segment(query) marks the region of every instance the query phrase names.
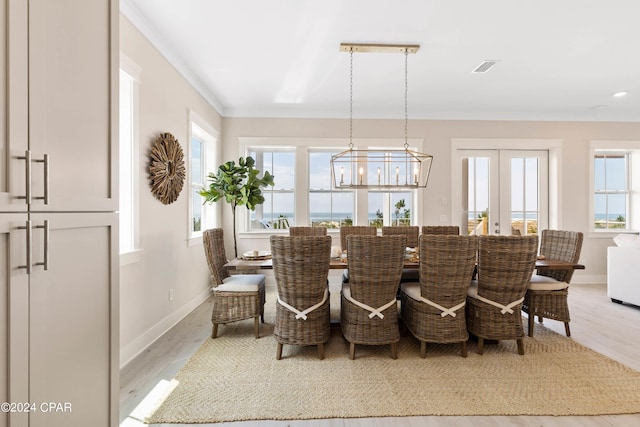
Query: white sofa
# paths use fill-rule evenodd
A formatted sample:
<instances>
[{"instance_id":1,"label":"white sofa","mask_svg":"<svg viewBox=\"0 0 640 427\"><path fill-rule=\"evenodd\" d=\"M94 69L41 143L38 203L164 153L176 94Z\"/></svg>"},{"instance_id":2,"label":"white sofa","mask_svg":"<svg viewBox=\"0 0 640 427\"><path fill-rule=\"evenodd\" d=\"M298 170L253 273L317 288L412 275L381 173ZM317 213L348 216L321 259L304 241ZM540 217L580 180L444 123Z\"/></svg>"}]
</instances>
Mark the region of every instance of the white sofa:
<instances>
[{"instance_id":1,"label":"white sofa","mask_svg":"<svg viewBox=\"0 0 640 427\"><path fill-rule=\"evenodd\" d=\"M607 268L607 295L614 302L620 303L624 302L640 306L640 247L626 247L612 246L608 247Z\"/></svg>"}]
</instances>

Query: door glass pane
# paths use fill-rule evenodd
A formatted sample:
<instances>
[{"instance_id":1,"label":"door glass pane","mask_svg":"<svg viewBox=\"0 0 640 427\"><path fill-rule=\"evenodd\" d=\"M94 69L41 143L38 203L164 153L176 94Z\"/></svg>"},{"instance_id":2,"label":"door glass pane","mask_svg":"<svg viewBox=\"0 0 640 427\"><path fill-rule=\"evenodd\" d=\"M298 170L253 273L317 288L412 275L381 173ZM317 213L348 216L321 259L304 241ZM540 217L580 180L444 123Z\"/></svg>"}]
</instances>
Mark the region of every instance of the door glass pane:
<instances>
[{"instance_id":1,"label":"door glass pane","mask_svg":"<svg viewBox=\"0 0 640 427\"><path fill-rule=\"evenodd\" d=\"M310 221L310 225L315 226L325 226L328 228L338 228L342 225L353 225L353 220L354 204L352 192L313 192L309 194Z\"/></svg>"},{"instance_id":2,"label":"door glass pane","mask_svg":"<svg viewBox=\"0 0 640 427\"><path fill-rule=\"evenodd\" d=\"M534 157L524 158L514 156L511 160L511 213L510 217L511 227L511 234L516 235L537 234L538 228L538 159Z\"/></svg>"},{"instance_id":3,"label":"door glass pane","mask_svg":"<svg viewBox=\"0 0 640 427\"><path fill-rule=\"evenodd\" d=\"M395 192L391 194L391 213L392 211L391 225L397 225L406 226L411 225L412 203L411 193L407 192Z\"/></svg>"},{"instance_id":4,"label":"door glass pane","mask_svg":"<svg viewBox=\"0 0 640 427\"><path fill-rule=\"evenodd\" d=\"M488 234L488 223L489 199L490 194L489 183L490 179L489 170L489 158L483 157L474 157L468 159L468 209L467 213L468 223L468 235L484 235Z\"/></svg>"},{"instance_id":5,"label":"door glass pane","mask_svg":"<svg viewBox=\"0 0 640 427\"><path fill-rule=\"evenodd\" d=\"M368 225L376 226L377 228L381 228L384 223L384 192L374 192L370 191L368 194Z\"/></svg>"}]
</instances>

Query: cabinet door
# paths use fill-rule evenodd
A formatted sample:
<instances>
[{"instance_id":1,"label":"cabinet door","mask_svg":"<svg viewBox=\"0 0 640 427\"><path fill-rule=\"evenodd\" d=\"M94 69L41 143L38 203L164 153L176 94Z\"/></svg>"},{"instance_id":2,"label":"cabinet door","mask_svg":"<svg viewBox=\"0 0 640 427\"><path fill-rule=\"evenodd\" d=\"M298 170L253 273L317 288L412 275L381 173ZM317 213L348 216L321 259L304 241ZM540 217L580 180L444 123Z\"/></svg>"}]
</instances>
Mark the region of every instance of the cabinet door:
<instances>
[{"instance_id":1,"label":"cabinet door","mask_svg":"<svg viewBox=\"0 0 640 427\"><path fill-rule=\"evenodd\" d=\"M27 51L27 2L20 0L0 0L0 84L0 212L15 211L26 211L28 207L26 199L26 166L25 153L28 148L28 130Z\"/></svg>"},{"instance_id":2,"label":"cabinet door","mask_svg":"<svg viewBox=\"0 0 640 427\"><path fill-rule=\"evenodd\" d=\"M29 146L33 156L32 191L35 198L30 211L117 211L117 144L118 138L117 119L118 57L118 13L116 0L60 0L53 2L49 0L29 0ZM46 194L45 181L48 181L48 203L39 198ZM48 163L44 162L46 154Z\"/></svg>"},{"instance_id":3,"label":"cabinet door","mask_svg":"<svg viewBox=\"0 0 640 427\"><path fill-rule=\"evenodd\" d=\"M29 400L39 404L51 402L53 406L39 407L37 412L30 414L30 427L78 427L83 426L110 427L118 424L118 356L119 338L117 322L118 288L117 213L52 213L30 215L33 226L33 263L45 263L45 251L48 251L46 271L42 265L35 266L30 277L30 305ZM48 242L44 243L45 229L35 227L45 226L46 219L49 229Z\"/></svg>"},{"instance_id":4,"label":"cabinet door","mask_svg":"<svg viewBox=\"0 0 640 427\"><path fill-rule=\"evenodd\" d=\"M26 265L26 214L0 214L0 319L0 387L0 402L29 402L28 385L29 288L28 276L25 268L19 268ZM24 413L5 413L3 410L0 414L0 427L20 427L28 425L28 415Z\"/></svg>"}]
</instances>

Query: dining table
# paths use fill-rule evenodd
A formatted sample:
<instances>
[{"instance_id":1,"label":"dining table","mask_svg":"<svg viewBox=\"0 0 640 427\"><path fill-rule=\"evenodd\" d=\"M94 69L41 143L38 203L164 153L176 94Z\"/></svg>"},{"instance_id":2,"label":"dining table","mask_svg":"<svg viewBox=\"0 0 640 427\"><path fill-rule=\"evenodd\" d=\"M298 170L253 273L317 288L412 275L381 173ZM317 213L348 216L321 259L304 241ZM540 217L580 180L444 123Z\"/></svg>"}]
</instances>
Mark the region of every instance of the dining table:
<instances>
[{"instance_id":1,"label":"dining table","mask_svg":"<svg viewBox=\"0 0 640 427\"><path fill-rule=\"evenodd\" d=\"M224 267L230 270L252 271L259 270L273 270L272 259L268 257L262 257L262 259L245 259L238 257L224 264ZM537 259L535 269L539 271L542 270L556 270L585 269L585 265L578 263L574 263L565 261L544 258ZM346 261L340 258L331 258L329 266L329 269L345 269L349 266ZM419 268L419 261L408 257L404 262L403 268Z\"/></svg>"}]
</instances>

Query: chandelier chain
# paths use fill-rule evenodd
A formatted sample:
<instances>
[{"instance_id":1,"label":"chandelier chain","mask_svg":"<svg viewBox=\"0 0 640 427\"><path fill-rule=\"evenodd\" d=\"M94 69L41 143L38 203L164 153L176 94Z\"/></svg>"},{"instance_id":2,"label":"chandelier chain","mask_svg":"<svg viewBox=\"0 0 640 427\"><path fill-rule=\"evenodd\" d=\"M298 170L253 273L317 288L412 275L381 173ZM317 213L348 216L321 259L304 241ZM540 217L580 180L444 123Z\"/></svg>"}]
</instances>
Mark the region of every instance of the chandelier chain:
<instances>
[{"instance_id":1,"label":"chandelier chain","mask_svg":"<svg viewBox=\"0 0 640 427\"><path fill-rule=\"evenodd\" d=\"M352 135L353 133L353 48L351 48L350 53L350 90L349 97L350 95L349 124L349 147L352 151L353 147Z\"/></svg>"},{"instance_id":2,"label":"chandelier chain","mask_svg":"<svg viewBox=\"0 0 640 427\"><path fill-rule=\"evenodd\" d=\"M407 151L409 147L408 140L408 53L410 52L406 48L404 52L405 56L405 88L404 111L405 115L404 122L404 136L405 142L404 146Z\"/></svg>"}]
</instances>

